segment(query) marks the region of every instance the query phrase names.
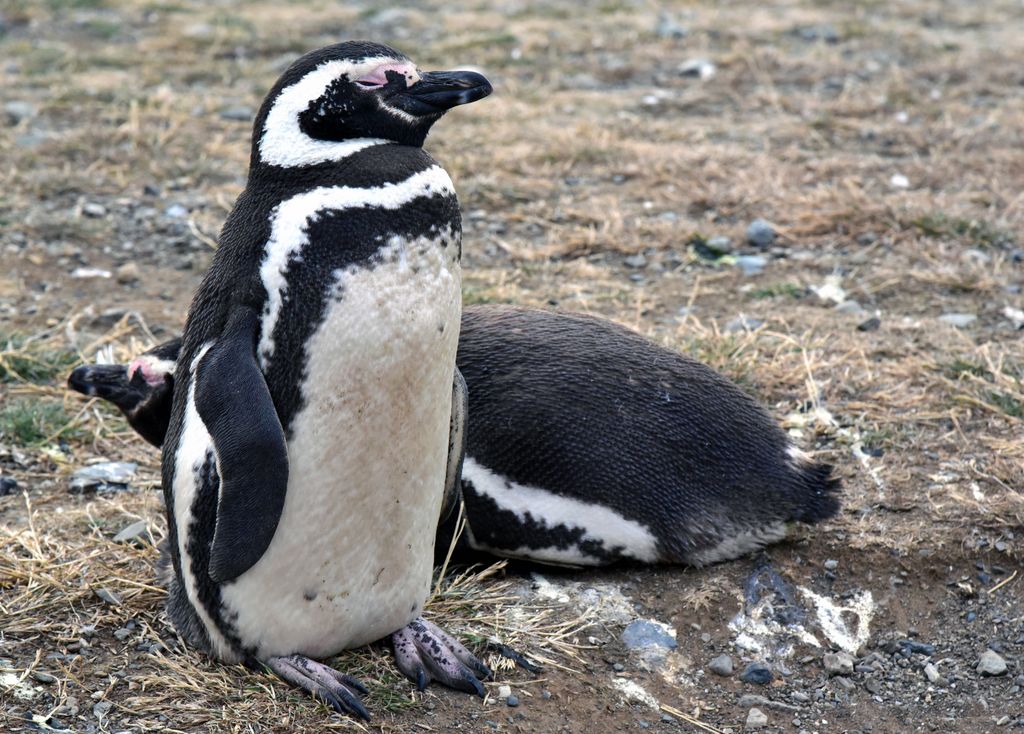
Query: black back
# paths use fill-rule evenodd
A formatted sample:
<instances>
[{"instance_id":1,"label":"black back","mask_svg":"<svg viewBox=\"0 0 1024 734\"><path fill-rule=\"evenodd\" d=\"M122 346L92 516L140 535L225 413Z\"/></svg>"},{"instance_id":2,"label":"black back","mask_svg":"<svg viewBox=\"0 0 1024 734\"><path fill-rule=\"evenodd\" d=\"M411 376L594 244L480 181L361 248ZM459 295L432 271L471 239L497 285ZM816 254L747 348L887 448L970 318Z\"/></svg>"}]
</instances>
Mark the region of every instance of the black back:
<instances>
[{"instance_id":1,"label":"black back","mask_svg":"<svg viewBox=\"0 0 1024 734\"><path fill-rule=\"evenodd\" d=\"M837 512L836 481L829 479L829 468L811 463L800 469L788 455L790 440L769 414L741 389L702 363L658 346L639 335L613 323L583 315L491 306L465 309L457 364L467 383L469 395L467 456L512 481L610 508L653 529L667 558L685 561L691 552L744 529L763 527L769 519L812 521L828 518ZM501 510L486 496L476 495L466 514L489 518L486 525L503 535ZM508 513L507 525L521 529L522 521Z\"/></svg>"}]
</instances>

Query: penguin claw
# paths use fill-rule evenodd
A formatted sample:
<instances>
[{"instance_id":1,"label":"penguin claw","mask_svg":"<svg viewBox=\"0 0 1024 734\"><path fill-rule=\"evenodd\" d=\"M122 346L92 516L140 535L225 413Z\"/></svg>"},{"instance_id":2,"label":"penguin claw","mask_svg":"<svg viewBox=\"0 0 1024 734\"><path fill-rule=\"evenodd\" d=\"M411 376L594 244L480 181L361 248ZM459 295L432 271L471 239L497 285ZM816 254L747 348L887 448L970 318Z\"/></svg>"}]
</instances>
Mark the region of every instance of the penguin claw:
<instances>
[{"instance_id":1,"label":"penguin claw","mask_svg":"<svg viewBox=\"0 0 1024 734\"><path fill-rule=\"evenodd\" d=\"M404 628L392 634L392 638L397 664L402 673L416 684L422 691L431 680L435 680L451 688L484 697L486 692L479 678L490 678L491 670L455 638L423 618L418 618Z\"/></svg>"},{"instance_id":2,"label":"penguin claw","mask_svg":"<svg viewBox=\"0 0 1024 734\"><path fill-rule=\"evenodd\" d=\"M370 715L359 699L359 695L365 695L368 691L359 681L328 666L301 655L269 657L264 663L268 668L284 680L308 692L318 699L328 704L338 712L359 717L366 721L370 721Z\"/></svg>"}]
</instances>

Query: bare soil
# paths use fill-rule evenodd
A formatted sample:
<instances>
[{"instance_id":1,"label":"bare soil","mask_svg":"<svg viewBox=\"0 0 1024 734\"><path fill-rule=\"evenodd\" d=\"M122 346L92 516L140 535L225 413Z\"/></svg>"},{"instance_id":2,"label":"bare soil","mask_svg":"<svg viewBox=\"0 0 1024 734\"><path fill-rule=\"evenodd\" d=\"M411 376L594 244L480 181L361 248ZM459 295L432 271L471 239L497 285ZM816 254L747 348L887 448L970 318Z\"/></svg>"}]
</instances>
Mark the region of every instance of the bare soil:
<instances>
[{"instance_id":1,"label":"bare soil","mask_svg":"<svg viewBox=\"0 0 1024 734\"><path fill-rule=\"evenodd\" d=\"M772 732L980 732L1024 729L1024 339L1024 124L1024 6L1012 0L880 3L632 2L414 2L387 9L372 3L103 0L8 0L0 9L0 476L18 483L0 502L0 730L284 732L321 730L575 732L743 731L751 704L764 712ZM345 655L335 663L370 683L370 726L338 716L265 674L214 664L181 647L163 614L152 568L164 526L154 453L107 407L68 395L62 383L73 364L103 355L120 360L181 329L189 299L212 255L219 226L244 182L251 116L277 75L299 54L326 43L362 37L393 44L430 69L474 64L495 83L492 98L449 114L427 143L457 184L465 218L465 300L551 306L607 316L719 368L764 401L807 450L836 465L844 486L842 515L768 551L771 566L788 585L818 648L804 639L785 649L785 630L761 653L743 647L736 615L753 611L749 579L764 557L701 569L632 567L574 572L507 566L467 571L444 582L430 611L500 666L486 702L434 687L420 695L396 673L382 647ZM810 594L846 606L869 591L874 612L852 673L830 675L823 666L829 643ZM606 605L609 595L674 629L678 647L656 662L624 646L622 605ZM140 464L128 490L82 496L69 493L69 475L96 458ZM515 668L487 650L492 636L546 663L539 677ZM767 249L747 242L746 226L757 217L770 221L779 236ZM766 663L774 680L765 686L739 679L748 662ZM975 669L987 648L1004 659L1006 672L986 677ZM114 543L114 534L139 519L149 527L136 543ZM737 671L721 678L706 666L724 651ZM716 235L731 238L731 254L716 258L705 242ZM695 58L715 65L707 79L680 71ZM497 698L504 683L520 698L516 708ZM631 681L653 698L639 703L622 682ZM840 614L846 630L864 620Z\"/></svg>"}]
</instances>

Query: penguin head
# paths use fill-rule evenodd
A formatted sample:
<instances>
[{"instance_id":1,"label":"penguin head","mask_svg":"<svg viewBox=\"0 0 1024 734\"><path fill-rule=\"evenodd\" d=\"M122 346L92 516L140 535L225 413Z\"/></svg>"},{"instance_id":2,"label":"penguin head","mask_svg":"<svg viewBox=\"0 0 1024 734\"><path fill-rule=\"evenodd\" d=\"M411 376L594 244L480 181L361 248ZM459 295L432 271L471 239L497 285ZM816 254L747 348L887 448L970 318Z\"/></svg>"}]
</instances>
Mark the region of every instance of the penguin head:
<instances>
[{"instance_id":1,"label":"penguin head","mask_svg":"<svg viewBox=\"0 0 1024 734\"><path fill-rule=\"evenodd\" d=\"M421 147L432 125L450 108L475 101L490 94L492 87L485 77L472 71L423 72L403 53L384 45L362 41L348 41L323 48L301 57L282 75L265 100L256 119L253 136L253 162L288 167L311 165L338 159L369 145L388 142Z\"/></svg>"},{"instance_id":2,"label":"penguin head","mask_svg":"<svg viewBox=\"0 0 1024 734\"><path fill-rule=\"evenodd\" d=\"M174 383L175 360L180 349L181 339L176 339L159 346L141 355L128 364L87 365L76 368L67 379L69 387L90 397L98 397L111 402L120 409L134 429L147 441L156 446L162 445L168 427Z\"/></svg>"}]
</instances>

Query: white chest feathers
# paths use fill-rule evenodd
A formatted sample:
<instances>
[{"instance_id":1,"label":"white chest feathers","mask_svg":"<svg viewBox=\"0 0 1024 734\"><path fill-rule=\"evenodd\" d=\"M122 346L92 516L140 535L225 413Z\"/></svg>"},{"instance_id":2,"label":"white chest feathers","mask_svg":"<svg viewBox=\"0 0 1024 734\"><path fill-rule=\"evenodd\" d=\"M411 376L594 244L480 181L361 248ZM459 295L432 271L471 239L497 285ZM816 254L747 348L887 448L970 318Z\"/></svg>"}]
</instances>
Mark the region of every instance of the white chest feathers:
<instances>
[{"instance_id":1,"label":"white chest feathers","mask_svg":"<svg viewBox=\"0 0 1024 734\"><path fill-rule=\"evenodd\" d=\"M375 640L407 624L423 607L430 585L434 539L445 479L452 383L461 312L459 245L447 231L433 239L391 240L376 265L336 271L335 289L320 326L307 344L307 362L303 388L304 405L294 418L288 447L289 478L284 509L270 547L256 565L222 590L222 603L242 642L255 648L260 656L297 653L321 657Z\"/></svg>"}]
</instances>

